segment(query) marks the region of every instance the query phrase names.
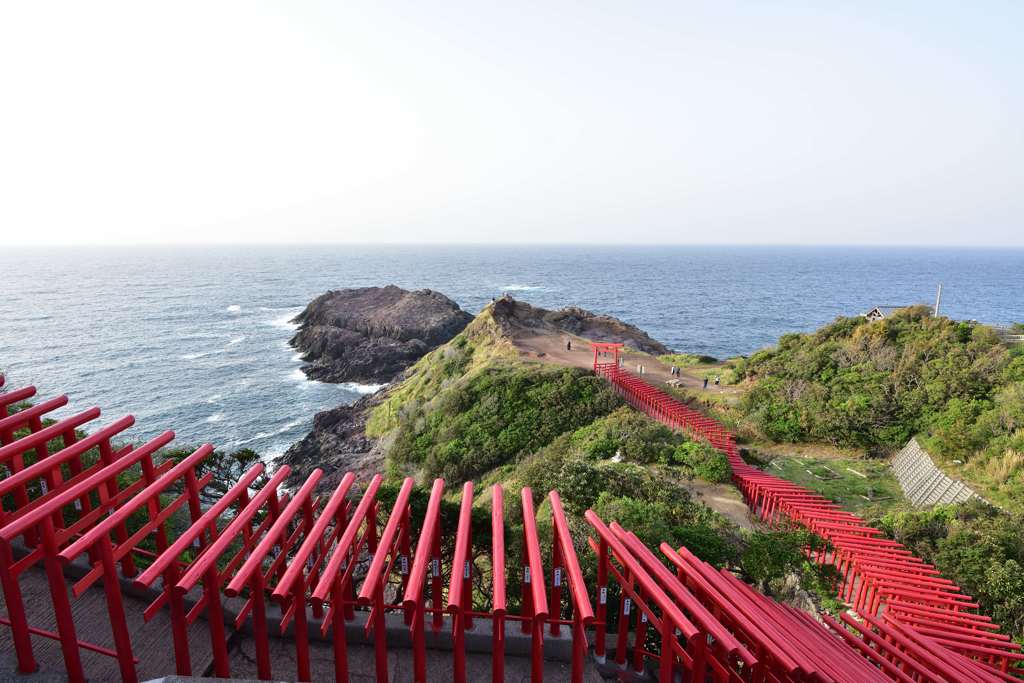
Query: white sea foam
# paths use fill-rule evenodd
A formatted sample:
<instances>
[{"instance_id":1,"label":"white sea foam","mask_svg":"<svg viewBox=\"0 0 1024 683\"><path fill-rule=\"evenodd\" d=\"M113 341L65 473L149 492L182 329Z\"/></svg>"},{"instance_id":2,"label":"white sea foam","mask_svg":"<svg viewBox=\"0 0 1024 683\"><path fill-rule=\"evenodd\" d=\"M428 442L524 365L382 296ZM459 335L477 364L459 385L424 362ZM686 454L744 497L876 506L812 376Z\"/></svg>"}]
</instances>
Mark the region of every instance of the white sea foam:
<instances>
[{"instance_id":1,"label":"white sea foam","mask_svg":"<svg viewBox=\"0 0 1024 683\"><path fill-rule=\"evenodd\" d=\"M221 400L224 397L220 394L216 394L206 399L206 403L210 404L215 403Z\"/></svg>"},{"instance_id":2,"label":"white sea foam","mask_svg":"<svg viewBox=\"0 0 1024 683\"><path fill-rule=\"evenodd\" d=\"M207 423L214 423L222 421L224 418L224 413L216 413L207 417L206 420Z\"/></svg>"},{"instance_id":3,"label":"white sea foam","mask_svg":"<svg viewBox=\"0 0 1024 683\"><path fill-rule=\"evenodd\" d=\"M245 335L241 335L241 336L236 337L228 341L228 345L234 345L239 343L245 340L246 336Z\"/></svg>"},{"instance_id":4,"label":"white sea foam","mask_svg":"<svg viewBox=\"0 0 1024 683\"><path fill-rule=\"evenodd\" d=\"M520 284L511 284L501 287L502 291L510 292L515 291L543 291L547 289L546 287L540 286Z\"/></svg>"},{"instance_id":5,"label":"white sea foam","mask_svg":"<svg viewBox=\"0 0 1024 683\"><path fill-rule=\"evenodd\" d=\"M302 362L302 354L300 353L296 353L291 357L291 361L294 362Z\"/></svg>"},{"instance_id":6,"label":"white sea foam","mask_svg":"<svg viewBox=\"0 0 1024 683\"><path fill-rule=\"evenodd\" d=\"M290 309L287 313L265 322L275 328L293 331L298 328L298 324L291 321L304 309L300 308L296 308L294 309Z\"/></svg>"},{"instance_id":7,"label":"white sea foam","mask_svg":"<svg viewBox=\"0 0 1024 683\"><path fill-rule=\"evenodd\" d=\"M295 427L299 426L304 422L304 418L301 418L293 420L277 430L277 433L284 433L289 431Z\"/></svg>"},{"instance_id":8,"label":"white sea foam","mask_svg":"<svg viewBox=\"0 0 1024 683\"><path fill-rule=\"evenodd\" d=\"M363 395L372 394L387 386L387 384L363 384L352 382L339 384L341 387L360 394Z\"/></svg>"},{"instance_id":9,"label":"white sea foam","mask_svg":"<svg viewBox=\"0 0 1024 683\"><path fill-rule=\"evenodd\" d=\"M233 445L242 445L263 439L269 437L271 434L264 432L259 432L254 436L250 438L244 439L239 439L233 442Z\"/></svg>"},{"instance_id":10,"label":"white sea foam","mask_svg":"<svg viewBox=\"0 0 1024 683\"><path fill-rule=\"evenodd\" d=\"M192 353L183 355L180 357L185 360L195 360L216 354L223 353L225 352L225 349L212 350L214 351Z\"/></svg>"},{"instance_id":11,"label":"white sea foam","mask_svg":"<svg viewBox=\"0 0 1024 683\"><path fill-rule=\"evenodd\" d=\"M289 446L291 444L283 443L276 443L260 450L260 454L265 462L271 461L283 455Z\"/></svg>"},{"instance_id":12,"label":"white sea foam","mask_svg":"<svg viewBox=\"0 0 1024 683\"><path fill-rule=\"evenodd\" d=\"M225 310L230 313L236 314L241 312L241 306L236 304L232 304L234 305L229 305Z\"/></svg>"}]
</instances>

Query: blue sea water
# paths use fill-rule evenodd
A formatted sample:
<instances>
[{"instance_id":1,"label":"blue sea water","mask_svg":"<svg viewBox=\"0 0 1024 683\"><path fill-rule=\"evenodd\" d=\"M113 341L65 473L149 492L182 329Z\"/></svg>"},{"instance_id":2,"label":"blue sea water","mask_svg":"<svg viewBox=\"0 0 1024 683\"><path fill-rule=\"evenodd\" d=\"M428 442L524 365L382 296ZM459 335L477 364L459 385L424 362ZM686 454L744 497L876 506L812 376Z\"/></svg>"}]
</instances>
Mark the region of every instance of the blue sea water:
<instances>
[{"instance_id":1,"label":"blue sea water","mask_svg":"<svg viewBox=\"0 0 1024 683\"><path fill-rule=\"evenodd\" d=\"M943 282L942 312L953 317L1001 324L1024 319L1024 250L989 249L761 247L449 247L399 246L359 247L334 245L293 247L23 248L0 251L0 372L7 372L9 386L35 383L44 397L66 391L77 408L99 404L108 420L130 412L138 419L132 434L144 438L171 427L182 443L210 442L227 449L249 446L269 457L280 453L307 431L316 411L355 400L367 388L307 381L288 341L295 327L289 322L309 300L328 289L387 284L441 290L472 313L503 292L545 307L576 305L624 318L675 349L723 357L755 351L789 331L814 329L840 315L858 314L876 305L934 302L936 285Z\"/></svg>"}]
</instances>

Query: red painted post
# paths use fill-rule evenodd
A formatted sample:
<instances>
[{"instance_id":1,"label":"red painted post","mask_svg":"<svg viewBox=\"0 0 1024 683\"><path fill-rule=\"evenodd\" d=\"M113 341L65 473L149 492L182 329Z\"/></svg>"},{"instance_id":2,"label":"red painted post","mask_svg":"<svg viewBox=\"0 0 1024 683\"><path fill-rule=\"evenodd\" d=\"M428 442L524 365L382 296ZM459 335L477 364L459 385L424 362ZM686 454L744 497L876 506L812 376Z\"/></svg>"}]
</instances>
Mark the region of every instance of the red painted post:
<instances>
[{"instance_id":1,"label":"red painted post","mask_svg":"<svg viewBox=\"0 0 1024 683\"><path fill-rule=\"evenodd\" d=\"M465 646L466 612L472 608L471 595L467 604L467 588L470 584L470 561L469 556L473 491L473 485L471 481L464 484L451 571L449 590L448 610L451 616L453 647L453 678L456 683L466 683L466 661Z\"/></svg>"},{"instance_id":2,"label":"red painted post","mask_svg":"<svg viewBox=\"0 0 1024 683\"><path fill-rule=\"evenodd\" d=\"M136 672L129 633L123 605L116 564L114 560L112 545L109 536L104 535L99 545L102 564L104 572L104 587L108 608L108 614L111 620L111 627L121 675L123 683L134 683L138 680Z\"/></svg>"},{"instance_id":3,"label":"red painted post","mask_svg":"<svg viewBox=\"0 0 1024 683\"><path fill-rule=\"evenodd\" d=\"M384 610L383 585L380 585L373 595L374 609L377 615L374 625L375 655L375 663L376 675L378 683L388 683L388 670L386 637L386 624ZM368 552L374 557L380 549L377 538L377 504L374 502L367 517Z\"/></svg>"},{"instance_id":4,"label":"red painted post","mask_svg":"<svg viewBox=\"0 0 1024 683\"><path fill-rule=\"evenodd\" d=\"M506 579L503 488L497 484L492 486L492 558L493 602L492 633L492 683L503 683L504 679L506 590Z\"/></svg>"},{"instance_id":5,"label":"red painted post","mask_svg":"<svg viewBox=\"0 0 1024 683\"><path fill-rule=\"evenodd\" d=\"M557 535L558 533L556 528L553 540L552 555L552 570L549 603L549 607L552 614L552 622L550 626L550 632L552 636L556 637L560 636L561 630L558 622L561 617L561 588L563 577L561 550Z\"/></svg>"},{"instance_id":6,"label":"red painted post","mask_svg":"<svg viewBox=\"0 0 1024 683\"><path fill-rule=\"evenodd\" d=\"M425 628L425 608L424 587L433 557L436 536L439 532L439 516L445 481L435 478L432 488L420 536L416 548L408 586L403 597L403 603L406 608L414 610L412 629L413 653L413 676L415 683L426 683Z\"/></svg>"},{"instance_id":7,"label":"red painted post","mask_svg":"<svg viewBox=\"0 0 1024 683\"><path fill-rule=\"evenodd\" d=\"M618 614L618 628L615 661L619 667L625 669L628 643L629 623L631 619L632 603L632 599L626 595L625 590L620 590L620 606ZM631 574L628 569L625 572L625 577L631 588L633 583Z\"/></svg>"},{"instance_id":8,"label":"red painted post","mask_svg":"<svg viewBox=\"0 0 1024 683\"><path fill-rule=\"evenodd\" d=\"M332 603L330 613L332 621L332 638L335 672L336 681L348 683L349 678L347 652L346 622L344 609L342 605L344 594L340 576L335 579L332 585L331 592Z\"/></svg>"},{"instance_id":9,"label":"red painted post","mask_svg":"<svg viewBox=\"0 0 1024 683\"><path fill-rule=\"evenodd\" d=\"M532 492L529 488L524 487L521 492L526 556L532 580L529 587L532 605L531 634L531 682L538 683L543 680L543 639L544 623L549 613L543 578L544 574L536 525Z\"/></svg>"},{"instance_id":10,"label":"red painted post","mask_svg":"<svg viewBox=\"0 0 1024 683\"><path fill-rule=\"evenodd\" d=\"M18 670L22 673L33 673L38 667L32 649L28 622L20 589L17 582L17 578L13 575L11 569L14 563L10 545L6 542L0 542L0 582L2 582L5 603L12 632L12 638L18 663Z\"/></svg>"},{"instance_id":11,"label":"red painted post","mask_svg":"<svg viewBox=\"0 0 1024 683\"><path fill-rule=\"evenodd\" d=\"M607 606L608 593L607 589L608 581L608 550L607 543L601 538L598 542L598 562L597 579L598 603L596 615L597 624L595 637L594 654L596 660L603 664L606 660Z\"/></svg>"},{"instance_id":12,"label":"red painted post","mask_svg":"<svg viewBox=\"0 0 1024 683\"><path fill-rule=\"evenodd\" d=\"M57 557L58 551L52 515L48 515L41 520L42 530L42 548L44 553L43 560L53 602L54 613L61 644L61 648L69 681L73 683L86 683L81 661L74 622L63 574L63 569Z\"/></svg>"},{"instance_id":13,"label":"red painted post","mask_svg":"<svg viewBox=\"0 0 1024 683\"><path fill-rule=\"evenodd\" d=\"M559 494L555 491L551 491L548 496L551 504L555 543L553 554L557 551L558 563L562 571L558 583L568 583L568 594L572 601L573 611L572 634L572 659L571 679L573 683L582 683L584 674L583 667L587 645L585 631L585 626L594 622L594 613L569 531L568 525Z\"/></svg>"}]
</instances>

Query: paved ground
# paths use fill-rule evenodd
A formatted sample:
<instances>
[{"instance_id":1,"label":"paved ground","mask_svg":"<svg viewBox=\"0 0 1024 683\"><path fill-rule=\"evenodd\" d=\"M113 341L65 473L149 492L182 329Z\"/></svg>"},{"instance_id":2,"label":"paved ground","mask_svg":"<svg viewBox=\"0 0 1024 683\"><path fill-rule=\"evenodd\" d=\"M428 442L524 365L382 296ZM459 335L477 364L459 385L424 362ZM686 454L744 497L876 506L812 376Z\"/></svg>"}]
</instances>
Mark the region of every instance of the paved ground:
<instances>
[{"instance_id":1,"label":"paved ground","mask_svg":"<svg viewBox=\"0 0 1024 683\"><path fill-rule=\"evenodd\" d=\"M137 667L141 681L175 672L168 611L162 610L147 624L142 617L148 602L125 595L124 604L134 655L139 660ZM64 676L53 676L65 672L59 641L40 636L32 636L33 651L40 666L39 674L26 677L17 673L10 628L0 625L0 681L34 681L67 680ZM97 582L79 598L70 598L78 639L112 649L113 641L102 582ZM49 588L43 570L33 567L22 574L19 581L31 626L56 632L56 627ZM189 628L190 648L194 672L202 674L212 661L209 632L204 621L199 620ZM80 650L84 672L94 681L116 681L121 679L116 659L86 650ZM6 607L0 592L0 609L6 616Z\"/></svg>"},{"instance_id":2,"label":"paved ground","mask_svg":"<svg viewBox=\"0 0 1024 683\"><path fill-rule=\"evenodd\" d=\"M169 677L175 669L167 609L161 610L148 624L141 618L147 602L125 595L125 607L140 681ZM63 661L58 641L38 636L33 637L34 652L40 667L38 672L28 675L18 674L9 627L0 626L0 683L59 683L66 680ZM97 584L71 603L79 639L111 649L113 645L102 584ZM56 631L47 581L42 570L34 568L23 573L20 583L32 626ZM234 679L255 679L257 675L253 643L247 635L235 634L231 638L231 674ZM208 675L212 660L209 631L204 620L199 618L189 629L194 676ZM271 639L272 669L276 681L296 681L294 640L288 639ZM373 647L352 644L348 647L351 679L355 683L376 681ZM82 650L83 667L90 681L116 681L121 679L116 659ZM314 681L334 681L333 651L329 642L315 640L310 643L311 666ZM428 651L428 681L451 681L452 654L450 650L432 650ZM389 680L411 681L412 650L395 647L389 650ZM471 681L491 681L491 656L488 652L467 655L467 669ZM530 677L530 661L527 657L509 656L505 659L506 681L512 683L527 682ZM544 679L550 681L568 681L570 670L567 662L545 661ZM602 680L588 658L585 682L596 683ZM0 611L7 612L0 599ZM229 637L234 630L227 627Z\"/></svg>"},{"instance_id":3,"label":"paved ground","mask_svg":"<svg viewBox=\"0 0 1024 683\"><path fill-rule=\"evenodd\" d=\"M370 683L375 681L375 661L373 648L366 646L349 646L350 680L354 683ZM293 641L274 639L271 643L274 679L295 681L295 651ZM311 668L313 681L334 681L333 652L330 643L315 641L310 644ZM394 648L388 651L388 672L390 681L403 682L412 680L412 650ZM428 681L452 681L452 657L449 651L427 650ZM235 650L231 663L232 675L240 678L257 676L251 641L245 641ZM491 681L492 658L489 653L467 654L467 673L470 681ZM530 659L522 657L505 657L506 672L505 679L508 683L527 683L530 679ZM569 663L545 661L544 677L545 681L568 681L570 677ZM590 664L589 659L584 679L587 683L597 683L603 680Z\"/></svg>"}]
</instances>

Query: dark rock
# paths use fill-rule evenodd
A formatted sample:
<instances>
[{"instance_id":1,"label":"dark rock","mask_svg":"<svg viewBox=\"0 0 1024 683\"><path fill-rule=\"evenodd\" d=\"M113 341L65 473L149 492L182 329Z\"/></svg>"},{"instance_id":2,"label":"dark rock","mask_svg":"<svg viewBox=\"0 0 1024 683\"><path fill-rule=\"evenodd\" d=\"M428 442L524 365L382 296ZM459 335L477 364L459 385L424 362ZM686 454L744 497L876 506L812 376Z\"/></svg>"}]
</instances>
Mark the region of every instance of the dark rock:
<instances>
[{"instance_id":1,"label":"dark rock","mask_svg":"<svg viewBox=\"0 0 1024 683\"><path fill-rule=\"evenodd\" d=\"M505 333L511 336L524 332L541 333L567 333L595 341L621 343L632 349L654 355L666 354L672 352L666 346L655 340L642 330L615 317L594 313L578 307L568 307L553 311L537 307L506 295L496 300L492 306L493 317Z\"/></svg>"},{"instance_id":2,"label":"dark rock","mask_svg":"<svg viewBox=\"0 0 1024 683\"><path fill-rule=\"evenodd\" d=\"M384 399L384 392L362 398L352 405L342 406L317 413L312 430L301 440L295 443L276 461L277 465L288 465L293 469L286 483L291 486L299 486L316 467L322 469L326 473L318 486L318 490L333 490L346 471L353 471L360 481L366 481L375 473L383 471L383 454L377 447L377 440L366 436L365 427L370 411Z\"/></svg>"},{"instance_id":3,"label":"dark rock","mask_svg":"<svg viewBox=\"0 0 1024 683\"><path fill-rule=\"evenodd\" d=\"M316 298L295 320L301 326L290 343L303 353L303 371L312 379L329 382L389 383L422 356L460 333L473 318L443 294L429 290L409 291L390 285L385 287L371 287L330 291Z\"/></svg>"}]
</instances>

